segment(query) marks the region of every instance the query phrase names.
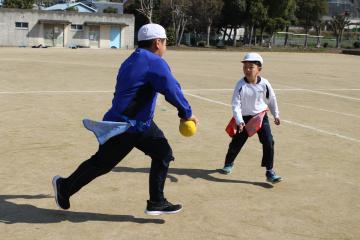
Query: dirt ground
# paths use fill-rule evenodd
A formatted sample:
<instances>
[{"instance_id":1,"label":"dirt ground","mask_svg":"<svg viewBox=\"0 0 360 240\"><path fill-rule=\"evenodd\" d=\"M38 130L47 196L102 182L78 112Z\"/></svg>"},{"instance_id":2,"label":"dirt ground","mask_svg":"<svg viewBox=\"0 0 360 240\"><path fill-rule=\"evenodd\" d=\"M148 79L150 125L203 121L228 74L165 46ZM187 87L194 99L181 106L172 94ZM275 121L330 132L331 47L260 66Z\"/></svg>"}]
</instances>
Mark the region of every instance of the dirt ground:
<instances>
[{"instance_id":1,"label":"dirt ground","mask_svg":"<svg viewBox=\"0 0 360 240\"><path fill-rule=\"evenodd\" d=\"M273 186L265 181L264 169L260 167L262 151L256 136L249 140L237 158L232 175L223 175L217 172L222 166L230 139L223 130L231 116L230 100L235 83L242 75L241 59L244 53L212 51L168 51L165 57L180 83L200 122L197 134L190 138L182 137L178 131L177 110L159 97L155 120L168 137L176 159L171 165L165 188L166 197L172 202L184 204L183 212L175 215L149 217L143 213L148 197L148 182L149 158L136 149L108 174L96 179L71 198L71 208L67 211L58 210L54 201L51 180L54 175L68 176L83 161L97 151L97 139L80 124L83 117L100 120L110 106L118 67L132 51L79 49L38 49L0 48L0 153L0 240L35 239L75 239L103 240L138 239L231 239L278 240L329 239L339 240L360 239L360 167L360 107L360 57L351 55L308 53L262 53L265 62L262 75L270 81L276 92L282 121L280 126L271 125L275 141L275 169L285 180Z\"/></svg>"}]
</instances>

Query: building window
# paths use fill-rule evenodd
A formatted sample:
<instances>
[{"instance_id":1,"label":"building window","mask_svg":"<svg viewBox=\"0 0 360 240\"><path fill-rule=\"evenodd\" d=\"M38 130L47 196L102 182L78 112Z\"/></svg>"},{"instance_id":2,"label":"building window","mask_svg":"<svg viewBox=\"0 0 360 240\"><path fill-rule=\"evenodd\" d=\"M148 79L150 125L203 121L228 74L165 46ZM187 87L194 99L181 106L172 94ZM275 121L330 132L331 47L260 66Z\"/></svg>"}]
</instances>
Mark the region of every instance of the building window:
<instances>
[{"instance_id":1,"label":"building window","mask_svg":"<svg viewBox=\"0 0 360 240\"><path fill-rule=\"evenodd\" d=\"M15 22L15 27L19 29L28 29L28 22Z\"/></svg>"},{"instance_id":2,"label":"building window","mask_svg":"<svg viewBox=\"0 0 360 240\"><path fill-rule=\"evenodd\" d=\"M83 31L83 25L71 24L71 30L76 31Z\"/></svg>"}]
</instances>

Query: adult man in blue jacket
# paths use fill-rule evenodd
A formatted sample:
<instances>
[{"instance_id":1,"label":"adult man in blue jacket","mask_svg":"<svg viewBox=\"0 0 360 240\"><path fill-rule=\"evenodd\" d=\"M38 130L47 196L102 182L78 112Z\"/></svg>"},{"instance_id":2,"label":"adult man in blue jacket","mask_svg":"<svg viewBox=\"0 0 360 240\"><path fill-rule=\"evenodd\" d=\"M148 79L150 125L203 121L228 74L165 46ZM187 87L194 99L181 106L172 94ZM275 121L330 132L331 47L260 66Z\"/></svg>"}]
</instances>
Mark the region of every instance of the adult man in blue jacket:
<instances>
[{"instance_id":1,"label":"adult man in blue jacket","mask_svg":"<svg viewBox=\"0 0 360 240\"><path fill-rule=\"evenodd\" d=\"M151 215L178 213L183 207L179 204L172 204L166 200L163 191L170 161L174 160L171 147L163 133L153 121L157 95L159 93L163 94L168 102L177 108L179 118L186 120L192 120L198 125L198 120L192 113L192 109L183 94L179 83L173 76L168 65L162 57L166 50L166 33L164 28L157 24L148 24L141 27L138 33L138 48L124 61L119 69L112 106L104 116L103 121L112 122L130 123L130 127L125 132L113 136L104 143L100 143L98 151L89 159L85 161L66 179L55 175L53 182L56 204L63 209L70 208L70 197L95 178L110 171L135 147L152 158L149 182L149 190L150 198L147 202L145 213Z\"/></svg>"}]
</instances>

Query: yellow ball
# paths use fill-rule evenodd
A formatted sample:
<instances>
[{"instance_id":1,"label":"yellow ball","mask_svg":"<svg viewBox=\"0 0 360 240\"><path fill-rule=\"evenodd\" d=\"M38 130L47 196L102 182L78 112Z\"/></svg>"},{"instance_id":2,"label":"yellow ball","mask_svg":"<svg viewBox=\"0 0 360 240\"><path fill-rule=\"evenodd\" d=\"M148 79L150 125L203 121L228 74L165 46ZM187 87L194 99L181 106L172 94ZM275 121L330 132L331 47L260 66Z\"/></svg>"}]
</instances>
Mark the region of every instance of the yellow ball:
<instances>
[{"instance_id":1,"label":"yellow ball","mask_svg":"<svg viewBox=\"0 0 360 240\"><path fill-rule=\"evenodd\" d=\"M196 126L195 122L191 120L183 121L185 120L180 120L179 130L182 135L188 137L193 136L195 134L197 129Z\"/></svg>"}]
</instances>

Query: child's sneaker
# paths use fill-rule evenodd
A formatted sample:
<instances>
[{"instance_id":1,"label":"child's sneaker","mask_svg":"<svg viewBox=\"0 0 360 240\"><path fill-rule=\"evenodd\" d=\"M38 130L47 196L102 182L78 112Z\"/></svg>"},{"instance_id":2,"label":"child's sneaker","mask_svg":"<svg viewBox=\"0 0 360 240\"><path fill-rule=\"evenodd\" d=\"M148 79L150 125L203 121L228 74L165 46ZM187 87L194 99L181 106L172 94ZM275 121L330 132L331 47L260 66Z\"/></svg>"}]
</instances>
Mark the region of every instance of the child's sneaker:
<instances>
[{"instance_id":1,"label":"child's sneaker","mask_svg":"<svg viewBox=\"0 0 360 240\"><path fill-rule=\"evenodd\" d=\"M226 165L221 169L221 173L226 174L230 174L232 172L233 166L231 165L227 165L226 167Z\"/></svg>"},{"instance_id":2,"label":"child's sneaker","mask_svg":"<svg viewBox=\"0 0 360 240\"><path fill-rule=\"evenodd\" d=\"M147 206L145 212L147 215L151 215L170 214L174 214L180 212L182 209L182 205L180 204L173 204L164 199L164 201L160 202L153 202L149 200L147 202Z\"/></svg>"},{"instance_id":3,"label":"child's sneaker","mask_svg":"<svg viewBox=\"0 0 360 240\"><path fill-rule=\"evenodd\" d=\"M276 174L274 170L267 170L266 173L266 177L268 182L275 183L277 183L283 180L282 177L281 177L277 175Z\"/></svg>"}]
</instances>

